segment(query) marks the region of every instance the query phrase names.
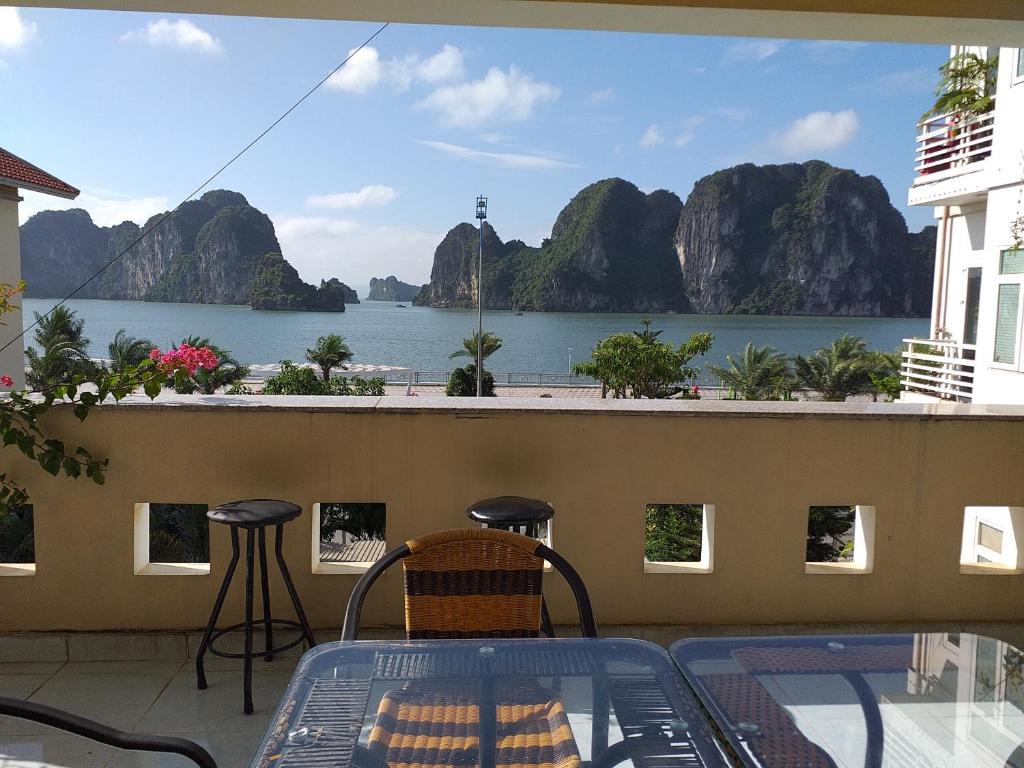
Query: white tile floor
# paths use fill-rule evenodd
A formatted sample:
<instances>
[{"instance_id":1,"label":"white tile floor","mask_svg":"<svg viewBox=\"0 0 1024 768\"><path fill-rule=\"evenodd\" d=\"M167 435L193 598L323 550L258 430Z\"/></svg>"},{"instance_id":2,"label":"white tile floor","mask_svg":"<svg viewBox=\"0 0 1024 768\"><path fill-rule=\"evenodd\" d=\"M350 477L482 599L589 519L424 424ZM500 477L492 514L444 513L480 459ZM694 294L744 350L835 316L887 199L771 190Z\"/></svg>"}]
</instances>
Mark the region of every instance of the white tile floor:
<instances>
[{"instance_id":1,"label":"white tile floor","mask_svg":"<svg viewBox=\"0 0 1024 768\"><path fill-rule=\"evenodd\" d=\"M207 664L209 688L203 692L196 689L193 660L0 663L0 693L58 707L124 730L182 736L204 745L222 768L240 768L247 765L291 675L297 655L268 662L254 661L253 690L255 713L247 716L242 713L242 682L240 662L210 657ZM0 717L0 768L39 768L46 766L73 768L188 768L193 763L181 757L115 750L75 736L21 720Z\"/></svg>"}]
</instances>

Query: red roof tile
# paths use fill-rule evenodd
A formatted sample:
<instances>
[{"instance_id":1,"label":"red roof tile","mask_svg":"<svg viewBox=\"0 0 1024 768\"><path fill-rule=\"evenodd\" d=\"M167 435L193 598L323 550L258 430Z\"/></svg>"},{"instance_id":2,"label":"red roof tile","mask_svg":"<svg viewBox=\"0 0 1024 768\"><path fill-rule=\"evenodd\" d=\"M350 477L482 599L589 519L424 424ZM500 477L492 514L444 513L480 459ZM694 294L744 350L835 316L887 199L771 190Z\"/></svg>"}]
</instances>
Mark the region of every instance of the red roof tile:
<instances>
[{"instance_id":1,"label":"red roof tile","mask_svg":"<svg viewBox=\"0 0 1024 768\"><path fill-rule=\"evenodd\" d=\"M79 190L15 155L0 147L0 185L7 185L62 197L72 199L78 196Z\"/></svg>"}]
</instances>

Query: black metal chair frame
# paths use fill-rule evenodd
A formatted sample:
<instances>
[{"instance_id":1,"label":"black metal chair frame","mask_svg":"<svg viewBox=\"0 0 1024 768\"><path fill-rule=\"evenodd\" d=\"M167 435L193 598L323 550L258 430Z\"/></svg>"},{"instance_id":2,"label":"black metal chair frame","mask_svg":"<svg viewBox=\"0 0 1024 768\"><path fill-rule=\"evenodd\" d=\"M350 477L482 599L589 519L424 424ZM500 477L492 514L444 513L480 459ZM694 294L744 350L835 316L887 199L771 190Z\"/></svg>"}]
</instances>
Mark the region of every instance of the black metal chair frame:
<instances>
[{"instance_id":1,"label":"black metal chair frame","mask_svg":"<svg viewBox=\"0 0 1024 768\"><path fill-rule=\"evenodd\" d=\"M217 764L209 752L200 745L187 739L175 737L124 732L105 725L49 706L13 698L0 696L0 714L43 724L116 748L140 751L178 754L190 760L202 768L217 768Z\"/></svg>"},{"instance_id":2,"label":"black metal chair frame","mask_svg":"<svg viewBox=\"0 0 1024 768\"><path fill-rule=\"evenodd\" d=\"M271 616L266 546L266 526L253 527L231 524L232 558L228 566L196 657L197 686L204 691L208 686L203 659L207 651L224 658L242 658L244 681L244 713L251 714L254 710L252 696L252 659L255 655L271 662L274 656L305 641L311 649L316 643L283 555L283 523L276 523L275 528L275 557L299 621L275 619ZM215 631L215 626L220 614L240 556L239 527L246 527L245 618L243 622ZM254 652L252 647L253 621L253 585L255 550L254 532L258 532L265 643L264 650ZM224 634L244 627L244 653L232 653L219 650L212 644ZM273 644L273 625L297 629L301 633L295 640L275 648Z\"/></svg>"},{"instance_id":3,"label":"black metal chair frame","mask_svg":"<svg viewBox=\"0 0 1024 768\"><path fill-rule=\"evenodd\" d=\"M341 639L345 641L357 639L358 627L362 606L369 589L388 568L411 554L408 544L402 544L387 553L368 568L355 586L350 596L345 613ZM551 564L562 576L568 584L574 596L579 616L581 635L585 637L597 637L597 629L589 596L582 578L567 560L555 551L543 544L538 544L534 554Z\"/></svg>"}]
</instances>

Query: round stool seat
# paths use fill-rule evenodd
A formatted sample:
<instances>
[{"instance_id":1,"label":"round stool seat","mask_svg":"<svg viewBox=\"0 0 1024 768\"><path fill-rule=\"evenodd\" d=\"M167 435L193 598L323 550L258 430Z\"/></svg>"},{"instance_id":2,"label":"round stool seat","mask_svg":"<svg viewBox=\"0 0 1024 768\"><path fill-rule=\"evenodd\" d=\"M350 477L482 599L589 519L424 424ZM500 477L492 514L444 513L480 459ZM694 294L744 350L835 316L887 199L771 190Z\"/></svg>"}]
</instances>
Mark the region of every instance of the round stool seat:
<instances>
[{"instance_id":1,"label":"round stool seat","mask_svg":"<svg viewBox=\"0 0 1024 768\"><path fill-rule=\"evenodd\" d=\"M500 496L479 501L471 505L465 512L470 519L486 524L504 526L537 524L551 519L554 514L554 508L547 502L530 498L514 496Z\"/></svg>"},{"instance_id":2,"label":"round stool seat","mask_svg":"<svg viewBox=\"0 0 1024 768\"><path fill-rule=\"evenodd\" d=\"M226 503L209 510L207 516L211 521L246 528L256 528L284 523L301 516L302 508L290 502L271 499L251 499Z\"/></svg>"}]
</instances>

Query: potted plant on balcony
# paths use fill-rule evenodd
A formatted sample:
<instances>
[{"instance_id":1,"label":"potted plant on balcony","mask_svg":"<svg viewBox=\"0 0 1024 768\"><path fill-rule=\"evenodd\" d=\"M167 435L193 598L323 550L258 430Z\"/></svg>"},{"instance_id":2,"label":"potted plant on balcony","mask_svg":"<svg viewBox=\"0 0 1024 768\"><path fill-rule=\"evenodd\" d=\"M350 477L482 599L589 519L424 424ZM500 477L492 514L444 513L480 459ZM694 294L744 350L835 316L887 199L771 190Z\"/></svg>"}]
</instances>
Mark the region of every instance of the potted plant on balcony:
<instances>
[{"instance_id":1,"label":"potted plant on balcony","mask_svg":"<svg viewBox=\"0 0 1024 768\"><path fill-rule=\"evenodd\" d=\"M991 124L978 125L980 118L993 109L998 65L998 57L984 58L974 53L961 53L952 57L939 68L940 78L935 91L936 98L931 108L922 115L921 124L926 135L937 128L946 128L945 137L936 139L934 135L926 141L924 152L927 168L920 173L926 174L950 169L956 156L966 150L968 141L977 139L974 149L985 149L991 145ZM975 154L965 158L968 163L981 158Z\"/></svg>"},{"instance_id":2,"label":"potted plant on balcony","mask_svg":"<svg viewBox=\"0 0 1024 768\"><path fill-rule=\"evenodd\" d=\"M983 58L974 53L961 53L952 57L939 68L940 78L935 91L936 100L932 106L922 117L922 121L937 115L948 114L959 117L964 123L990 111L993 106L999 57Z\"/></svg>"}]
</instances>

